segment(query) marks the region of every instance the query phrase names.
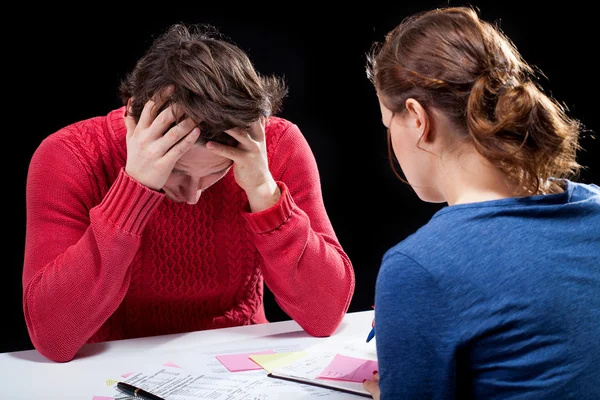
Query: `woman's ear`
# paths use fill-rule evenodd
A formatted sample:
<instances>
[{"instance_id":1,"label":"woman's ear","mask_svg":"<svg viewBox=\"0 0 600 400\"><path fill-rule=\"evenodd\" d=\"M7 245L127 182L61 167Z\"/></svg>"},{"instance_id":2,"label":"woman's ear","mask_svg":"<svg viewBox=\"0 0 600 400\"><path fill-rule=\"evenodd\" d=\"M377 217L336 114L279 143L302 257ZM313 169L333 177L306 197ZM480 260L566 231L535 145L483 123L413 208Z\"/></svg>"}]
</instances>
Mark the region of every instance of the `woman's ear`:
<instances>
[{"instance_id":1,"label":"woman's ear","mask_svg":"<svg viewBox=\"0 0 600 400\"><path fill-rule=\"evenodd\" d=\"M406 99L405 105L409 118L409 126L415 133L418 137L421 143L426 142L430 142L433 140L431 126L431 122L430 117L426 109L416 100L412 98Z\"/></svg>"}]
</instances>

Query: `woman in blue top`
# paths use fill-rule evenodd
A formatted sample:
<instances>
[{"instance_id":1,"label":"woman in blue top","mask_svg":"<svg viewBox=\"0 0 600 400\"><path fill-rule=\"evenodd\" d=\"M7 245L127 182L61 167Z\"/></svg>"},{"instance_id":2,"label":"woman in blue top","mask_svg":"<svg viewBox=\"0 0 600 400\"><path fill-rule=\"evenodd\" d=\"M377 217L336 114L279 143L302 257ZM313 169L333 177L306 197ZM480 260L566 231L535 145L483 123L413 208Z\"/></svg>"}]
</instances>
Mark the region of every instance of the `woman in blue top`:
<instances>
[{"instance_id":1,"label":"woman in blue top","mask_svg":"<svg viewBox=\"0 0 600 400\"><path fill-rule=\"evenodd\" d=\"M377 91L384 125L388 128L389 143L405 177L420 198L425 202L448 203L425 226L385 253L377 280L375 317L379 373L363 384L376 398L395 399L600 399L600 187L574 182L572 176L580 167L576 161L580 125L536 85L533 70L521 57L512 43L495 26L481 20L471 8L442 8L410 17L389 33L369 59L368 73Z\"/></svg>"}]
</instances>

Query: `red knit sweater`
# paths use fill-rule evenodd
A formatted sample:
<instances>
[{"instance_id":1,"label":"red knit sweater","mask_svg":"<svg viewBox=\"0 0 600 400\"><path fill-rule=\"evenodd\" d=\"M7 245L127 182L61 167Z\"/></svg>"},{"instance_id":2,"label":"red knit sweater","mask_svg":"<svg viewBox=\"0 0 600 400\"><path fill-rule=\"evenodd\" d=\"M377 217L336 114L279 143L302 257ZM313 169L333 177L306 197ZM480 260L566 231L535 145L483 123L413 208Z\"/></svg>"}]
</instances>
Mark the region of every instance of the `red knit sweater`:
<instances>
[{"instance_id":1,"label":"red knit sweater","mask_svg":"<svg viewBox=\"0 0 600 400\"><path fill-rule=\"evenodd\" d=\"M102 117L91 118L66 127L45 139L33 155L29 169L26 194L27 224L23 279L25 319L32 342L40 353L55 361L70 361L85 343L191 331L267 322L263 306L263 278L283 310L312 336L329 336L337 328L348 308L355 286L352 265L339 243L325 211L317 168L312 152L297 126L281 118L271 117L266 127L269 167L282 192L279 202L268 210L250 214L244 191L236 184L232 168L226 176L204 193L197 205L172 202L162 194L142 186L124 172L126 157L125 128L122 120L123 108Z\"/></svg>"}]
</instances>

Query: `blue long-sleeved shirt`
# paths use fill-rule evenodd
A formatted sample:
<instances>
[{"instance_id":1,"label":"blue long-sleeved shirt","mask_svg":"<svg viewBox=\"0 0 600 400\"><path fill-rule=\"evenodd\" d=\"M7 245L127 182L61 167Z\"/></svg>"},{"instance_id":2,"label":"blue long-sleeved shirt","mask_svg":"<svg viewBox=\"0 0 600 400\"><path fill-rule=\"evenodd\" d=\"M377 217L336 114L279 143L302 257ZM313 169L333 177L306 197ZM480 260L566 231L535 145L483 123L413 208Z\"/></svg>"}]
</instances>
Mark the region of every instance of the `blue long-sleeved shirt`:
<instances>
[{"instance_id":1,"label":"blue long-sleeved shirt","mask_svg":"<svg viewBox=\"0 0 600 400\"><path fill-rule=\"evenodd\" d=\"M600 399L600 187L567 181L565 193L448 206L437 212L425 226L385 253L377 279L375 307L376 337L382 399Z\"/></svg>"}]
</instances>

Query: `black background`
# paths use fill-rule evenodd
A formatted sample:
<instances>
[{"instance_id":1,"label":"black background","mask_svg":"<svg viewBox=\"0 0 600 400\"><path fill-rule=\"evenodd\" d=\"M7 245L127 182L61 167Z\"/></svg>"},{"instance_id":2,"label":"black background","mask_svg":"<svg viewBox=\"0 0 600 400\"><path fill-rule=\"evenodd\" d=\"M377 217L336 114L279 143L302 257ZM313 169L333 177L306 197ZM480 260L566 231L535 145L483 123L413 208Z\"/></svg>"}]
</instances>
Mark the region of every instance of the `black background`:
<instances>
[{"instance_id":1,"label":"black background","mask_svg":"<svg viewBox=\"0 0 600 400\"><path fill-rule=\"evenodd\" d=\"M4 326L0 352L31 349L22 311L21 286L25 230L25 184L30 157L43 138L69 123L106 113L120 105L116 90L119 82L148 47L154 37L174 22L211 23L247 52L260 73L284 76L290 90L280 115L298 124L314 152L320 171L325 205L339 240L355 266L356 290L349 311L370 310L380 260L385 251L424 224L443 205L422 203L409 187L396 179L388 164L385 131L381 121L375 93L365 74L365 55L373 43L411 13L446 5L470 5L478 7L484 19L497 22L518 47L525 59L546 74L539 83L569 108L570 114L581 121L593 133L600 129L597 109L598 77L598 32L594 13L579 0L566 3L511 1L435 2L431 1L382 3L373 2L331 7L329 11L308 3L281 3L273 7L264 2L237 6L227 2L194 2L193 6L170 2L136 6L129 3L112 7L106 4L86 3L80 7L32 6L5 16L9 29L4 48L10 52L4 63L5 101L11 104L5 119L5 176L10 180L4 186L5 237L3 247L7 253L3 265ZM581 143L586 149L578 160L588 168L580 174L578 181L600 183L599 143L586 133ZM265 301L267 316L271 321L288 319L267 290Z\"/></svg>"}]
</instances>

